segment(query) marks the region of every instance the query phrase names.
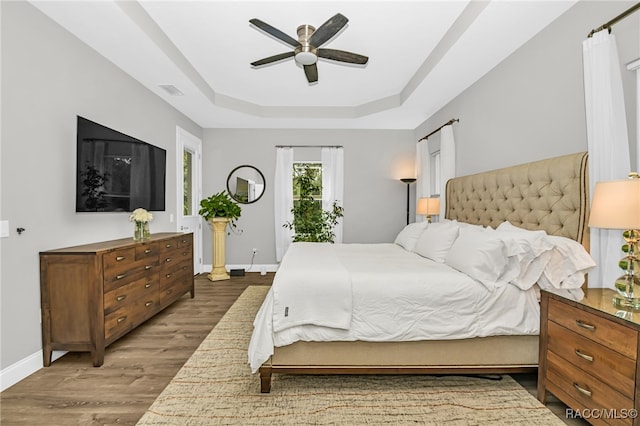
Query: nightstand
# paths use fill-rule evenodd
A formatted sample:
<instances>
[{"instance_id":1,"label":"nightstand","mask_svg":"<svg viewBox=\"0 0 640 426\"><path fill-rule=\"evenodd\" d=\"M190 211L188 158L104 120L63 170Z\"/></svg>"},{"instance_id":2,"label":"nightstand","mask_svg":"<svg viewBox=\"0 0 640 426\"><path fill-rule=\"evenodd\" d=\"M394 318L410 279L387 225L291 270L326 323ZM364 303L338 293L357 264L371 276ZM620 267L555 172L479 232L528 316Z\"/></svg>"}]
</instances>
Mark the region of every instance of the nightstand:
<instances>
[{"instance_id":1,"label":"nightstand","mask_svg":"<svg viewBox=\"0 0 640 426\"><path fill-rule=\"evenodd\" d=\"M574 301L543 290L540 303L541 315L539 364L537 390L538 398L542 403L546 403L547 391L551 393L573 410L569 415L578 413L592 424L603 424L640 425L636 410L640 408L640 390L636 379L639 369L638 354L639 350L640 312L623 311L614 307L611 299L616 291L609 289L587 289L585 296L581 301Z\"/></svg>"}]
</instances>

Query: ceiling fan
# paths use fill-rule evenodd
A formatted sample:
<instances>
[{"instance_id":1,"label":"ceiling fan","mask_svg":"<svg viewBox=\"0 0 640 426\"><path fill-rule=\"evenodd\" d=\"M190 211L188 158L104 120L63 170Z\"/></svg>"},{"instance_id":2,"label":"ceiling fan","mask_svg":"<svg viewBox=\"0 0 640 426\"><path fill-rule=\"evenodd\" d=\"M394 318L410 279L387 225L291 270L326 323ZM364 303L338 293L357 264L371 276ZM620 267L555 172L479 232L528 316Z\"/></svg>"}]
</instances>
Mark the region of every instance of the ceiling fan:
<instances>
[{"instance_id":1,"label":"ceiling fan","mask_svg":"<svg viewBox=\"0 0 640 426\"><path fill-rule=\"evenodd\" d=\"M294 57L295 61L303 66L306 77L309 83L314 83L318 81L317 60L321 58L342 62L363 65L368 62L368 57L361 55L341 50L321 48L319 47L338 33L349 22L346 17L339 13L324 23L317 29L310 25L302 25L297 28L298 41L272 26L258 19L252 18L249 22L266 33L292 46L294 50L265 58L251 63L252 66L257 67Z\"/></svg>"}]
</instances>

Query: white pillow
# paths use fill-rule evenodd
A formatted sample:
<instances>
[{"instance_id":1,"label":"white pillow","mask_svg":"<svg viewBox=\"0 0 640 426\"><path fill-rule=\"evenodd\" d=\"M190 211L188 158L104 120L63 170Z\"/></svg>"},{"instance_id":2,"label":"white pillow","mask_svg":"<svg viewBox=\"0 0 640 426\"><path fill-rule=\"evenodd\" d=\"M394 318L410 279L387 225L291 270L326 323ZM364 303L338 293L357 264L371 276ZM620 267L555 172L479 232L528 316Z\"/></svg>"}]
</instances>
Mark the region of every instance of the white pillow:
<instances>
[{"instance_id":1,"label":"white pillow","mask_svg":"<svg viewBox=\"0 0 640 426\"><path fill-rule=\"evenodd\" d=\"M507 254L508 250L504 241L496 236L494 232L480 232L468 229L461 229L459 235L446 255L445 263L454 268L481 282L486 287L491 290L506 284L508 281L500 279L509 263Z\"/></svg>"},{"instance_id":2,"label":"white pillow","mask_svg":"<svg viewBox=\"0 0 640 426\"><path fill-rule=\"evenodd\" d=\"M547 239L554 245L550 259L543 272L538 282L541 288L558 288L562 289L577 288L583 284L585 274L595 267L596 263L581 244L571 239L564 237L547 235Z\"/></svg>"},{"instance_id":3,"label":"white pillow","mask_svg":"<svg viewBox=\"0 0 640 426\"><path fill-rule=\"evenodd\" d=\"M440 222L447 223L449 223L455 225L460 229L472 229L480 231L482 231L486 229L492 229L490 228L485 227L482 225L472 224L464 222L462 222L455 220L445 219Z\"/></svg>"},{"instance_id":4,"label":"white pillow","mask_svg":"<svg viewBox=\"0 0 640 426\"><path fill-rule=\"evenodd\" d=\"M406 251L413 251L417 242L418 238L427 226L429 224L425 221L423 222L418 222L409 224L402 229L395 239L394 243L399 245L403 247Z\"/></svg>"},{"instance_id":5,"label":"white pillow","mask_svg":"<svg viewBox=\"0 0 640 426\"><path fill-rule=\"evenodd\" d=\"M459 232L458 227L450 223L431 223L422 233L418 239L413 251L422 256L433 260L440 263L444 263L447 253L457 237Z\"/></svg>"},{"instance_id":6,"label":"white pillow","mask_svg":"<svg viewBox=\"0 0 640 426\"><path fill-rule=\"evenodd\" d=\"M511 258L511 264L516 264L519 271L516 276L509 280L511 283L524 290L528 289L536 283L543 272L551 257L551 251L554 246L547 238L547 234L543 231L532 231L517 227L508 222L503 222L496 230L504 241L509 241L518 248L518 252Z\"/></svg>"}]
</instances>

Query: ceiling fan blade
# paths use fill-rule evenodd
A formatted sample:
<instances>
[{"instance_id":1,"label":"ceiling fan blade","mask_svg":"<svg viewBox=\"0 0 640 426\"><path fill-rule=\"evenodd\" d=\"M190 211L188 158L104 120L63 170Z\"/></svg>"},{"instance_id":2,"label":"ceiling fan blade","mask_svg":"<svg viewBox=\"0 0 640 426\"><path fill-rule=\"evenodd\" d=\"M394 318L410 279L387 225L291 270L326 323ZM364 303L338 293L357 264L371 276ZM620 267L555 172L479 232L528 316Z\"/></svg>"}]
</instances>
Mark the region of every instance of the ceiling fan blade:
<instances>
[{"instance_id":1,"label":"ceiling fan blade","mask_svg":"<svg viewBox=\"0 0 640 426\"><path fill-rule=\"evenodd\" d=\"M308 40L309 44L317 48L318 47L326 42L330 39L336 34L347 24L348 20L344 15L338 13L331 18L319 27L311 36Z\"/></svg>"},{"instance_id":2,"label":"ceiling fan blade","mask_svg":"<svg viewBox=\"0 0 640 426\"><path fill-rule=\"evenodd\" d=\"M251 63L252 66L256 67L276 62L285 59L289 58L294 56L296 54L292 51L288 52L287 52L265 58Z\"/></svg>"},{"instance_id":3,"label":"ceiling fan blade","mask_svg":"<svg viewBox=\"0 0 640 426\"><path fill-rule=\"evenodd\" d=\"M309 83L313 83L318 81L318 75L317 66L315 63L311 65L304 65L304 68L305 74Z\"/></svg>"},{"instance_id":4,"label":"ceiling fan blade","mask_svg":"<svg viewBox=\"0 0 640 426\"><path fill-rule=\"evenodd\" d=\"M367 63L369 58L365 56L345 51L333 49L318 49L317 53L319 57L336 61L351 63L363 65Z\"/></svg>"},{"instance_id":5,"label":"ceiling fan blade","mask_svg":"<svg viewBox=\"0 0 640 426\"><path fill-rule=\"evenodd\" d=\"M299 41L289 36L283 32L272 26L260 20L260 19L255 18L248 21L258 28L270 35L290 45L294 48L300 46Z\"/></svg>"}]
</instances>

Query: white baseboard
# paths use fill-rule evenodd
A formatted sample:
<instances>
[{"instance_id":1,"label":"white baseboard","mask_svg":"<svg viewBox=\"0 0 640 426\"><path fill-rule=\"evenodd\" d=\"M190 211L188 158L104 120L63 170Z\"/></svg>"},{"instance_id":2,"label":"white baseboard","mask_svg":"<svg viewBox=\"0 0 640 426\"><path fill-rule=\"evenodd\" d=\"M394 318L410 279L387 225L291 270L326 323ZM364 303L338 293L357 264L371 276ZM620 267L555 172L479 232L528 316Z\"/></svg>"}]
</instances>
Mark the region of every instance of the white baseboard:
<instances>
[{"instance_id":1,"label":"white baseboard","mask_svg":"<svg viewBox=\"0 0 640 426\"><path fill-rule=\"evenodd\" d=\"M42 351L38 351L0 371L0 392L5 390L42 368L43 368L43 364ZM52 356L52 362L67 353L66 351L53 351Z\"/></svg>"},{"instance_id":2,"label":"white baseboard","mask_svg":"<svg viewBox=\"0 0 640 426\"><path fill-rule=\"evenodd\" d=\"M254 265L246 264L227 264L225 266L228 272L231 269L243 269L247 272L256 272L260 273L264 270L266 272L276 272L278 268L279 264L252 264ZM212 265L203 265L203 273L207 273L212 270Z\"/></svg>"}]
</instances>

